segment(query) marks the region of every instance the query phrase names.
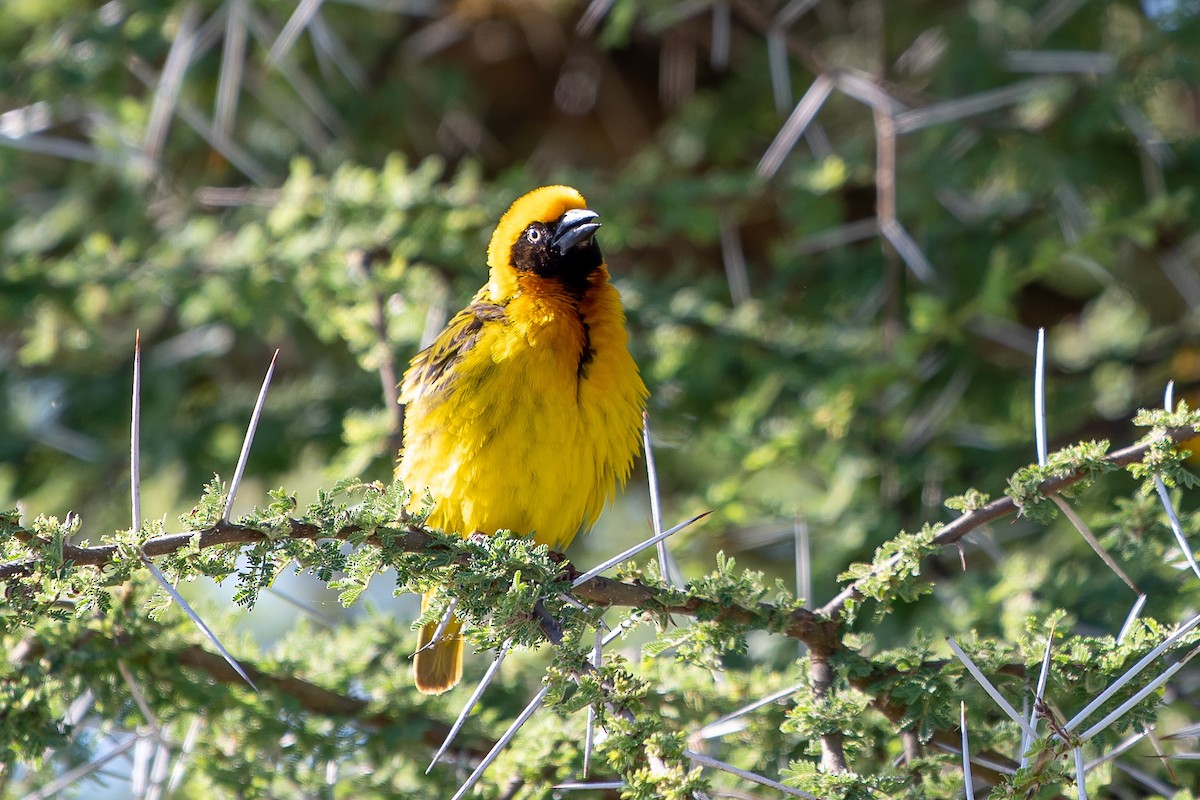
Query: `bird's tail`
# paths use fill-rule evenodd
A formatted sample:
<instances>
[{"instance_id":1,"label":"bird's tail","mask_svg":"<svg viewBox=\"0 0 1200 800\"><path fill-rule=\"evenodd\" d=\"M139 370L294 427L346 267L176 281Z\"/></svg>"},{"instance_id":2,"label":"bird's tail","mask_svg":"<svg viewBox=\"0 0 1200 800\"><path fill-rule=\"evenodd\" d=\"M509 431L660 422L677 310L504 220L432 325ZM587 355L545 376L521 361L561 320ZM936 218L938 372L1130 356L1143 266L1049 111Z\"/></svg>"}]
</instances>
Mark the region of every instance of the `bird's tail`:
<instances>
[{"instance_id":1,"label":"bird's tail","mask_svg":"<svg viewBox=\"0 0 1200 800\"><path fill-rule=\"evenodd\" d=\"M452 614L438 641L433 640L440 621L429 622L421 629L418 650L414 659L414 676L417 689L423 694L436 695L446 692L458 684L461 678L463 660L462 653L461 622ZM422 605L423 612L429 603L432 592L424 595Z\"/></svg>"}]
</instances>

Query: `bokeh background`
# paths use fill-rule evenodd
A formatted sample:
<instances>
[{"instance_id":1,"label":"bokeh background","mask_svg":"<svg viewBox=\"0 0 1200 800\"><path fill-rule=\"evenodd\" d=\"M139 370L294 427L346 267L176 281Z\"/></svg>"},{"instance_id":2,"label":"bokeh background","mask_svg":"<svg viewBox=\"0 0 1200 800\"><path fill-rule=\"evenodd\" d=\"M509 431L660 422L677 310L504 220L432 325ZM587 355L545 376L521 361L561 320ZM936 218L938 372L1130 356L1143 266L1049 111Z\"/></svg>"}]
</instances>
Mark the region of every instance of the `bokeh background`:
<instances>
[{"instance_id":1,"label":"bokeh background","mask_svg":"<svg viewBox=\"0 0 1200 800\"><path fill-rule=\"evenodd\" d=\"M88 539L128 527L129 408L135 330L143 341L142 450L144 513L173 531L214 473L230 476L263 374L276 347L281 353L239 502L265 503L265 490L282 485L305 501L341 477L388 481L400 440L394 386L407 361L484 282L486 241L499 214L524 190L553 181L577 186L604 218L600 240L627 307L632 346L651 392L650 413L665 524L706 509L715 512L670 545L684 577L709 570L718 549L822 603L837 590L837 574L898 532L954 517L942 502L973 487L998 496L1013 470L1033 460L1033 354L1037 328L1048 331L1047 418L1052 448L1083 439L1134 440L1133 412L1160 403L1169 379L1178 398L1200 400L1200 208L1200 6L1193 0L974 0L960 3L911 0L672 1L151 0L7 0L0 9L0 505L30 514L81 515ZM1084 629L1110 630L1128 609L1122 586L1076 535L1021 522L1001 525L969 546L970 570L874 632L881 645L906 641L914 628L1019 637L1027 615L1065 606ZM1100 503L1096 531L1141 566L1151 614L1174 618L1197 594L1176 586L1168 533L1105 525ZM570 555L589 564L644 536L650 527L646 482L639 470L619 506ZM275 595L231 623L269 647L303 613ZM278 588L328 618L347 613L318 584L299 581ZM787 662L795 647L762 635L745 658ZM384 584L360 614L412 615ZM196 584L188 596L219 609L223 591ZM959 570L954 553L934 569Z\"/></svg>"}]
</instances>

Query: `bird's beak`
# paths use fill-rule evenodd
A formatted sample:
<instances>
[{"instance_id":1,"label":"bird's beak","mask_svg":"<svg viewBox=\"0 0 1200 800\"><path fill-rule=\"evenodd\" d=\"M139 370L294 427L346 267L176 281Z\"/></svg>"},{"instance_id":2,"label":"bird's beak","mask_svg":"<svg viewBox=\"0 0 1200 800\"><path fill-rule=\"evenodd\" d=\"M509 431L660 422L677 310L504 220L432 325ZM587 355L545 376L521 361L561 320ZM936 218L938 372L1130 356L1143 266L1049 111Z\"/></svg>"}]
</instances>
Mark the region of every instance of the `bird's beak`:
<instances>
[{"instance_id":1,"label":"bird's beak","mask_svg":"<svg viewBox=\"0 0 1200 800\"><path fill-rule=\"evenodd\" d=\"M601 224L598 220L599 216L596 212L586 209L570 209L558 220L556 233L551 242L551 246L558 249L560 253L564 253L576 244L590 239Z\"/></svg>"}]
</instances>

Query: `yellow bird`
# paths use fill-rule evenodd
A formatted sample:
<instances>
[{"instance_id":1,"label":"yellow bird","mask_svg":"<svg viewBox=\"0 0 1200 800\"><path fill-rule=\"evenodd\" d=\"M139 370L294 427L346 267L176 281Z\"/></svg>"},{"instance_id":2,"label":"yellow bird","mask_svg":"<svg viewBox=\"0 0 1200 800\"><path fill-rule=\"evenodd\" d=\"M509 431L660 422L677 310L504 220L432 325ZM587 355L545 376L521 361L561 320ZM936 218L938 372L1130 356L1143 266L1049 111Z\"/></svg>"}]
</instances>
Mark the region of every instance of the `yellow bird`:
<instances>
[{"instance_id":1,"label":"yellow bird","mask_svg":"<svg viewBox=\"0 0 1200 800\"><path fill-rule=\"evenodd\" d=\"M640 445L640 427L647 391L627 347L624 310L594 235L601 223L577 190L564 186L546 186L520 197L502 217L488 247L489 281L449 323L432 345L414 357L401 385L401 402L406 405L404 445L395 475L413 492L416 506L428 491L434 501L430 527L465 535L511 530L561 552L581 529L589 528L629 474ZM441 694L458 684L462 669L461 625L454 617L435 642L436 623L424 626L413 668L417 689L426 694Z\"/></svg>"}]
</instances>

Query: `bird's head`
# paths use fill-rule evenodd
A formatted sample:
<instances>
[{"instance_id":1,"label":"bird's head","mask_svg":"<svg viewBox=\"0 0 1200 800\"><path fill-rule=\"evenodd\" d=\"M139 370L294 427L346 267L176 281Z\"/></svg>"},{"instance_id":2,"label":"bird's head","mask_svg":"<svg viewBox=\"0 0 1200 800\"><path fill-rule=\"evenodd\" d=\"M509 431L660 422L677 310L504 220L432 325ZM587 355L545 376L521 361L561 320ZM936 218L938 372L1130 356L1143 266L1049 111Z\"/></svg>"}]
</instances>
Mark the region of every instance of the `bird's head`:
<instances>
[{"instance_id":1,"label":"bird's head","mask_svg":"<svg viewBox=\"0 0 1200 800\"><path fill-rule=\"evenodd\" d=\"M519 198L502 217L492 237L488 252L491 298L498 302L511 297L530 279L541 284L560 285L565 292L580 294L585 291L591 277L603 264L603 258L593 235L600 226L599 215L587 208L583 196L573 188L556 185L539 188Z\"/></svg>"}]
</instances>

